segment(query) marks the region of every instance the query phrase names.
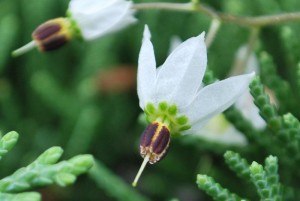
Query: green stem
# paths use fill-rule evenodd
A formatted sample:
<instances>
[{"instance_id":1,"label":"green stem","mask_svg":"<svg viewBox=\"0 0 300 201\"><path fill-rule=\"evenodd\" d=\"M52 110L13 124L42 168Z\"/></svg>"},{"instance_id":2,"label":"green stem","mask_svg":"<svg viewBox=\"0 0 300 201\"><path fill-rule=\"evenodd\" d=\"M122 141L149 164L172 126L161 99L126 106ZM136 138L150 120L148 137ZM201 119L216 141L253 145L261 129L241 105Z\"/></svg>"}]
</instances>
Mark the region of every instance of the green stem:
<instances>
[{"instance_id":1,"label":"green stem","mask_svg":"<svg viewBox=\"0 0 300 201\"><path fill-rule=\"evenodd\" d=\"M202 13L213 18L218 18L221 22L235 24L246 27L261 27L271 25L278 24L295 21L300 21L300 12L282 13L283 14L266 15L253 17L241 16L237 16L223 13L216 11L212 8L204 4L200 3L196 5L192 3L168 3L154 2L152 3L142 3L134 4L132 8L136 10L150 10L155 9L166 10L170 10L184 12L195 12Z\"/></svg>"},{"instance_id":2,"label":"green stem","mask_svg":"<svg viewBox=\"0 0 300 201\"><path fill-rule=\"evenodd\" d=\"M233 65L231 75L238 75L244 73L245 73L247 63L253 50L254 50L255 45L258 38L259 33L260 29L256 27L255 27L253 28L252 29L246 47L247 48L246 51L245 55L243 55L243 58L236 58L236 59ZM252 69L255 70L257 69Z\"/></svg>"},{"instance_id":3,"label":"green stem","mask_svg":"<svg viewBox=\"0 0 300 201\"><path fill-rule=\"evenodd\" d=\"M211 45L220 27L221 23L219 19L215 18L216 19L213 19L208 32L206 36L205 41L207 47L208 49Z\"/></svg>"}]
</instances>

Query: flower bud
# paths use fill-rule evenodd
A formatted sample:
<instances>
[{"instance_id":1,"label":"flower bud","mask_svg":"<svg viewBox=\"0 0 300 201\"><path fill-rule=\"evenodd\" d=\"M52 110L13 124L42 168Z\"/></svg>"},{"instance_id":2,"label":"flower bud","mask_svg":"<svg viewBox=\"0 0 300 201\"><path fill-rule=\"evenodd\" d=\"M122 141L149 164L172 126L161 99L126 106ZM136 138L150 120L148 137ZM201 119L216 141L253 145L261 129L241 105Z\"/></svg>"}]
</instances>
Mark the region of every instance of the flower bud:
<instances>
[{"instance_id":1,"label":"flower bud","mask_svg":"<svg viewBox=\"0 0 300 201\"><path fill-rule=\"evenodd\" d=\"M39 26L33 31L32 35L33 41L32 41L25 45L17 49L12 52L12 56L18 56L23 54L27 52L36 47L42 52L50 51L55 50L59 48L68 42L73 36L77 29L72 26L72 22L67 18L58 18L47 21Z\"/></svg>"},{"instance_id":2,"label":"flower bud","mask_svg":"<svg viewBox=\"0 0 300 201\"><path fill-rule=\"evenodd\" d=\"M51 20L47 21L39 26L33 31L32 36L32 37L40 51L49 51L54 50L62 46L70 40L72 36L71 31L71 25L70 21L66 18L58 18Z\"/></svg>"}]
</instances>

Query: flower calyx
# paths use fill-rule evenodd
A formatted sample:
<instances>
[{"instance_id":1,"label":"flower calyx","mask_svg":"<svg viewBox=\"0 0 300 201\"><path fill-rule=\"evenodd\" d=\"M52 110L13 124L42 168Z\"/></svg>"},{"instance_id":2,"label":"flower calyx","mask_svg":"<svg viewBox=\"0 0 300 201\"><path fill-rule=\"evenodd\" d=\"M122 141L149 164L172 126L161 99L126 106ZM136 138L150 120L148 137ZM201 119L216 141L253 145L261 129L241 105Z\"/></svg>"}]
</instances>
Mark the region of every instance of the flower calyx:
<instances>
[{"instance_id":1,"label":"flower calyx","mask_svg":"<svg viewBox=\"0 0 300 201\"><path fill-rule=\"evenodd\" d=\"M159 121L164 123L167 124L170 131L171 136L174 137L180 136L182 132L191 128L188 117L187 116L178 114L178 109L177 105L174 104L170 105L166 102L165 103L164 101L159 103L157 107L152 103L148 103L145 107L144 112L145 110L146 117L149 123L150 122Z\"/></svg>"}]
</instances>

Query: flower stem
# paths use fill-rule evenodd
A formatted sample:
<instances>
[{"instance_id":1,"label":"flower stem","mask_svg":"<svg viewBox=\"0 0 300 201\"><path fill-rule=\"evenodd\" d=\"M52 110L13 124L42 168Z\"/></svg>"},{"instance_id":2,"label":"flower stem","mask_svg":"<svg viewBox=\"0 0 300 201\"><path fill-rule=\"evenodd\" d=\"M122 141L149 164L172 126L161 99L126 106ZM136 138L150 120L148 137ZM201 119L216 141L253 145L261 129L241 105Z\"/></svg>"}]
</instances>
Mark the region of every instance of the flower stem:
<instances>
[{"instance_id":1,"label":"flower stem","mask_svg":"<svg viewBox=\"0 0 300 201\"><path fill-rule=\"evenodd\" d=\"M226 23L230 23L235 24L246 27L259 27L289 22L296 21L300 21L300 12L283 13L281 14L268 15L252 17L242 16L237 16L223 13L216 11L212 8L208 6L201 3L196 4L188 3L168 3L154 2L152 3L142 3L134 4L132 9L139 10L148 10L152 9L169 10L185 12L195 12L202 13L213 18L218 18L221 22Z\"/></svg>"},{"instance_id":2,"label":"flower stem","mask_svg":"<svg viewBox=\"0 0 300 201\"><path fill-rule=\"evenodd\" d=\"M208 32L206 37L205 41L207 48L209 48L215 37L220 27L221 23L219 20L220 19L214 18L216 19L213 19Z\"/></svg>"},{"instance_id":3,"label":"flower stem","mask_svg":"<svg viewBox=\"0 0 300 201\"><path fill-rule=\"evenodd\" d=\"M257 41L260 30L259 28L252 28L248 41L247 46L246 52L243 58L237 58L233 65L231 75L237 75L241 74L245 72L245 68L250 57L250 56L252 53L255 46L256 42ZM255 70L254 68L253 70Z\"/></svg>"},{"instance_id":4,"label":"flower stem","mask_svg":"<svg viewBox=\"0 0 300 201\"><path fill-rule=\"evenodd\" d=\"M149 160L150 156L151 155L147 154L143 161L143 162L134 180L132 184L133 187L136 187L137 185L137 183L145 167Z\"/></svg>"},{"instance_id":5,"label":"flower stem","mask_svg":"<svg viewBox=\"0 0 300 201\"><path fill-rule=\"evenodd\" d=\"M19 56L27 52L36 47L36 45L35 41L32 41L23 46L17 49L12 52L12 56L15 57Z\"/></svg>"}]
</instances>

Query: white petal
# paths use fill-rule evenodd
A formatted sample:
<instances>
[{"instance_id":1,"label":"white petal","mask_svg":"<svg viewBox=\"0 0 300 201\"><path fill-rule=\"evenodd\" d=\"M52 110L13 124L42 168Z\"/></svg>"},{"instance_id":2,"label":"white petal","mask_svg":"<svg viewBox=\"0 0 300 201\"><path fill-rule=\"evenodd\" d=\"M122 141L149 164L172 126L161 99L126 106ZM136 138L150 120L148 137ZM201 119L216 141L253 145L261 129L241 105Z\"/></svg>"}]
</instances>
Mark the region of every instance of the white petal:
<instances>
[{"instance_id":1,"label":"white petal","mask_svg":"<svg viewBox=\"0 0 300 201\"><path fill-rule=\"evenodd\" d=\"M254 71L257 72L259 71L259 63L254 53L253 52L248 56L247 53L247 45L242 45L237 51L235 55L234 68L232 74L235 75L243 73L250 73ZM246 65L242 65L240 64L243 63L246 57L248 57L247 62ZM246 66L246 69L245 67Z\"/></svg>"},{"instance_id":2,"label":"white petal","mask_svg":"<svg viewBox=\"0 0 300 201\"><path fill-rule=\"evenodd\" d=\"M169 50L169 54L171 54L182 42L182 41L178 36L175 36L171 37L171 38Z\"/></svg>"},{"instance_id":3,"label":"white petal","mask_svg":"<svg viewBox=\"0 0 300 201\"><path fill-rule=\"evenodd\" d=\"M247 141L244 135L237 130L236 130L234 126L228 122L223 114L219 114L214 117L207 122L202 127L197 130L192 130L188 133L192 133L195 134L201 138L206 140L215 142L217 143L235 145L246 145Z\"/></svg>"},{"instance_id":4,"label":"white petal","mask_svg":"<svg viewBox=\"0 0 300 201\"><path fill-rule=\"evenodd\" d=\"M150 40L151 36L150 32L147 25L145 25L143 40L142 46L140 51L138 63L137 87L138 94L140 102L140 106L143 110L145 106L149 101L153 102L152 97L153 90L155 85L154 85L156 77L156 64L153 46Z\"/></svg>"},{"instance_id":5,"label":"white petal","mask_svg":"<svg viewBox=\"0 0 300 201\"><path fill-rule=\"evenodd\" d=\"M195 124L195 125L200 124L204 121L211 118L215 115L222 112L234 103L248 88L250 82L255 74L251 73L252 74L247 74L233 77L217 82L207 86L200 90L196 97L190 105L185 108L182 108L182 113L187 115L192 125Z\"/></svg>"},{"instance_id":6,"label":"white petal","mask_svg":"<svg viewBox=\"0 0 300 201\"><path fill-rule=\"evenodd\" d=\"M204 33L203 33L197 37L190 38L178 46L167 59L163 65L157 77L156 94L156 99L163 101L167 101L171 103L175 103L179 106L185 106L189 104L191 100L195 95L202 81L206 67L207 59L206 47L204 41Z\"/></svg>"},{"instance_id":7,"label":"white petal","mask_svg":"<svg viewBox=\"0 0 300 201\"><path fill-rule=\"evenodd\" d=\"M131 9L132 3L131 1L119 0L112 0L108 1L100 0L72 0L69 5L69 10L73 19L75 20L80 29L83 36L86 40L91 40L109 33L114 32L123 28L136 21L136 20L133 16L133 10Z\"/></svg>"},{"instance_id":8,"label":"white petal","mask_svg":"<svg viewBox=\"0 0 300 201\"><path fill-rule=\"evenodd\" d=\"M240 110L240 111L243 115L246 118L252 123L254 127L260 129L265 127L266 125L265 121L262 118L259 114L259 110L256 106L253 101L253 98L249 92L245 92L241 97L239 97L235 104L236 108Z\"/></svg>"}]
</instances>

